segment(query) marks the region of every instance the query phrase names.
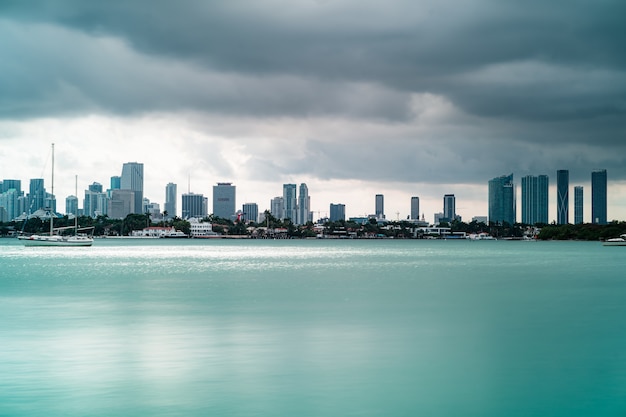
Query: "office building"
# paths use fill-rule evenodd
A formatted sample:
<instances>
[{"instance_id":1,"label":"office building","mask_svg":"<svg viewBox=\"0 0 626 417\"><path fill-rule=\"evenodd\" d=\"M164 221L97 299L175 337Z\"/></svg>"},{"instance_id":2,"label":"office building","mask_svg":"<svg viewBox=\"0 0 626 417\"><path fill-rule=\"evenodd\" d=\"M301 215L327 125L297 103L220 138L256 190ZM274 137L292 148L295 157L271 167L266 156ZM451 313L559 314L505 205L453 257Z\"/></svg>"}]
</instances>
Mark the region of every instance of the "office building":
<instances>
[{"instance_id":1,"label":"office building","mask_svg":"<svg viewBox=\"0 0 626 417\"><path fill-rule=\"evenodd\" d=\"M88 190L85 190L83 204L83 215L95 218L99 215L108 215L108 201L107 194L102 192L102 185L98 183L94 183L88 187ZM119 196L123 194L116 194ZM117 207L121 207L119 204Z\"/></svg>"},{"instance_id":2,"label":"office building","mask_svg":"<svg viewBox=\"0 0 626 417\"><path fill-rule=\"evenodd\" d=\"M0 184L0 193L3 193L8 191L12 189L15 189L20 196L22 192L21 187L21 180L8 179L4 179Z\"/></svg>"},{"instance_id":3,"label":"office building","mask_svg":"<svg viewBox=\"0 0 626 417\"><path fill-rule=\"evenodd\" d=\"M165 190L165 195L164 214L166 211L165 219L171 219L176 216L177 204L176 205L177 199L177 185L173 183L167 183Z\"/></svg>"},{"instance_id":4,"label":"office building","mask_svg":"<svg viewBox=\"0 0 626 417\"><path fill-rule=\"evenodd\" d=\"M375 215L376 219L385 219L384 208L384 195L380 194L376 194L375 199Z\"/></svg>"},{"instance_id":5,"label":"office building","mask_svg":"<svg viewBox=\"0 0 626 417\"><path fill-rule=\"evenodd\" d=\"M258 205L255 203L245 203L242 207L242 217L245 222L258 222Z\"/></svg>"},{"instance_id":6,"label":"office building","mask_svg":"<svg viewBox=\"0 0 626 417\"><path fill-rule=\"evenodd\" d=\"M557 170L557 224L567 224L569 221L568 213L569 203L569 170Z\"/></svg>"},{"instance_id":7,"label":"office building","mask_svg":"<svg viewBox=\"0 0 626 417\"><path fill-rule=\"evenodd\" d=\"M583 186L574 186L574 223L579 224L583 223Z\"/></svg>"},{"instance_id":8,"label":"office building","mask_svg":"<svg viewBox=\"0 0 626 417\"><path fill-rule=\"evenodd\" d=\"M110 179L110 189L112 190L117 189L121 189L121 177L119 176L112 176Z\"/></svg>"},{"instance_id":9,"label":"office building","mask_svg":"<svg viewBox=\"0 0 626 417\"><path fill-rule=\"evenodd\" d=\"M3 215L0 221L6 222L12 220L17 217L21 214L19 202L21 197L16 188L10 188L5 191L0 193L0 206L3 210Z\"/></svg>"},{"instance_id":10,"label":"office building","mask_svg":"<svg viewBox=\"0 0 626 417\"><path fill-rule=\"evenodd\" d=\"M143 203L144 170L143 163L130 162L123 164L122 173L120 183L120 189L133 191L134 195L134 213L141 214Z\"/></svg>"},{"instance_id":11,"label":"office building","mask_svg":"<svg viewBox=\"0 0 626 417\"><path fill-rule=\"evenodd\" d=\"M221 182L214 186L213 187L213 215L222 218L230 220L234 219L236 208L236 186L231 185L233 183Z\"/></svg>"},{"instance_id":12,"label":"office building","mask_svg":"<svg viewBox=\"0 0 626 417\"><path fill-rule=\"evenodd\" d=\"M345 205L343 204L332 204L331 202L330 207L330 216L329 220L332 222L341 221L345 221Z\"/></svg>"},{"instance_id":13,"label":"office building","mask_svg":"<svg viewBox=\"0 0 626 417\"><path fill-rule=\"evenodd\" d=\"M297 220L296 224L302 225L306 223L311 220L310 205L310 197L308 193L308 188L306 184L302 183L299 188L298 204L297 209Z\"/></svg>"},{"instance_id":14,"label":"office building","mask_svg":"<svg viewBox=\"0 0 626 417\"><path fill-rule=\"evenodd\" d=\"M516 216L515 184L513 182L513 174L494 178L488 182L489 204L489 222L497 224L507 223L511 225L515 224Z\"/></svg>"},{"instance_id":15,"label":"office building","mask_svg":"<svg viewBox=\"0 0 626 417\"><path fill-rule=\"evenodd\" d=\"M446 194L443 198L443 219L439 219L445 221L450 222L454 221L456 217L455 206L455 198L454 194Z\"/></svg>"},{"instance_id":16,"label":"office building","mask_svg":"<svg viewBox=\"0 0 626 417\"><path fill-rule=\"evenodd\" d=\"M272 199L271 198L270 207L270 214L277 219L281 219L284 214L284 199L282 196L278 196Z\"/></svg>"},{"instance_id":17,"label":"office building","mask_svg":"<svg viewBox=\"0 0 626 417\"><path fill-rule=\"evenodd\" d=\"M419 197L415 196L411 197L410 215L410 219L413 220L419 220L420 216L420 214Z\"/></svg>"},{"instance_id":18,"label":"office building","mask_svg":"<svg viewBox=\"0 0 626 417\"><path fill-rule=\"evenodd\" d=\"M88 190L94 192L98 193L102 193L103 192L103 188L101 184L96 182L95 182L88 186Z\"/></svg>"},{"instance_id":19,"label":"office building","mask_svg":"<svg viewBox=\"0 0 626 417\"><path fill-rule=\"evenodd\" d=\"M40 209L43 209L45 206L45 200L46 192L44 186L44 179L40 178L30 180L29 192L28 196L29 200L29 206L27 212L31 214Z\"/></svg>"},{"instance_id":20,"label":"office building","mask_svg":"<svg viewBox=\"0 0 626 417\"><path fill-rule=\"evenodd\" d=\"M297 202L296 191L297 187L296 184L284 184L283 187L284 212L281 217L283 220L290 219L294 224L297 220Z\"/></svg>"},{"instance_id":21,"label":"office building","mask_svg":"<svg viewBox=\"0 0 626 417\"><path fill-rule=\"evenodd\" d=\"M603 169L592 172L592 178L591 182L592 192L592 223L599 224L607 224L607 171Z\"/></svg>"},{"instance_id":22,"label":"office building","mask_svg":"<svg viewBox=\"0 0 626 417\"><path fill-rule=\"evenodd\" d=\"M521 182L522 192L521 196L522 200L522 223L529 225L533 225L539 223L548 224L548 197L549 179L547 175L543 175L535 176L529 175L522 178Z\"/></svg>"},{"instance_id":23,"label":"office building","mask_svg":"<svg viewBox=\"0 0 626 417\"><path fill-rule=\"evenodd\" d=\"M111 196L107 203L107 212L109 217L115 219L122 219L132 213L136 213L134 204L136 200L134 192L130 190L120 189L111 190L110 194ZM83 214L92 216L94 214L88 214L85 210Z\"/></svg>"},{"instance_id":24,"label":"office building","mask_svg":"<svg viewBox=\"0 0 626 417\"><path fill-rule=\"evenodd\" d=\"M187 193L182 195L182 219L197 218L203 218L207 216L207 209L208 199L202 194Z\"/></svg>"},{"instance_id":25,"label":"office building","mask_svg":"<svg viewBox=\"0 0 626 417\"><path fill-rule=\"evenodd\" d=\"M66 209L65 210L67 215L71 215L78 216L78 197L74 196L75 195L71 195L67 197L66 196L65 205Z\"/></svg>"}]
</instances>

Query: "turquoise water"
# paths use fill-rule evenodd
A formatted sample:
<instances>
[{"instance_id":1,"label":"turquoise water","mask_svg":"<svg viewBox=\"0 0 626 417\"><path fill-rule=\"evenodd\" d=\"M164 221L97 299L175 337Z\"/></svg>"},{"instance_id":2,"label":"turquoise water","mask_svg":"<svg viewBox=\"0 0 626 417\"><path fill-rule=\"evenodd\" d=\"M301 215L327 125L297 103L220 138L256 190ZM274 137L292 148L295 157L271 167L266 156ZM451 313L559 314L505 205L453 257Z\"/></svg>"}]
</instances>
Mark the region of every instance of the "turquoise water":
<instances>
[{"instance_id":1,"label":"turquoise water","mask_svg":"<svg viewBox=\"0 0 626 417\"><path fill-rule=\"evenodd\" d=\"M626 248L608 248L594 242L317 241L237 241L97 240L92 248L24 248L15 239L0 239L0 416L570 416L626 416Z\"/></svg>"}]
</instances>

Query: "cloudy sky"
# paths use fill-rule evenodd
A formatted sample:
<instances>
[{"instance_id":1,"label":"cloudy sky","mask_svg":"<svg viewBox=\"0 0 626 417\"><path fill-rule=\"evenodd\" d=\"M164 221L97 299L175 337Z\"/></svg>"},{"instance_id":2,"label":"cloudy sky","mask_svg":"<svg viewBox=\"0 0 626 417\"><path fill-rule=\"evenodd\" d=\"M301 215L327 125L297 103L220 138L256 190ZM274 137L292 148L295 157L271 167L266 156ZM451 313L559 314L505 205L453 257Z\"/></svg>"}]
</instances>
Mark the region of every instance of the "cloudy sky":
<instances>
[{"instance_id":1,"label":"cloudy sky","mask_svg":"<svg viewBox=\"0 0 626 417\"><path fill-rule=\"evenodd\" d=\"M585 221L590 221L591 170L607 168L609 181L609 219L626 220L626 29L624 0L567 1L445 0L348 0L164 1L3 0L0 4L0 177L21 179L25 188L30 178L45 177L49 187L49 147L56 143L55 191L62 210L66 196L74 193L74 177L79 176L79 195L94 180L108 186L111 175L120 175L123 162L144 162L145 196L162 205L167 182L178 183L179 193L189 190L212 197L212 186L220 180L237 185L237 205L255 201L263 211L272 197L282 194L282 183L308 183L315 218L328 213L329 203L345 203L348 217L374 213L374 194L384 193L387 218L407 218L411 196L418 195L427 220L442 209L442 194L454 193L462 219L487 214L487 180L513 171L517 184L525 174L551 176L550 219L556 218L556 169L570 169L570 185L585 186ZM573 196L570 200L570 222L573 218Z\"/></svg>"}]
</instances>

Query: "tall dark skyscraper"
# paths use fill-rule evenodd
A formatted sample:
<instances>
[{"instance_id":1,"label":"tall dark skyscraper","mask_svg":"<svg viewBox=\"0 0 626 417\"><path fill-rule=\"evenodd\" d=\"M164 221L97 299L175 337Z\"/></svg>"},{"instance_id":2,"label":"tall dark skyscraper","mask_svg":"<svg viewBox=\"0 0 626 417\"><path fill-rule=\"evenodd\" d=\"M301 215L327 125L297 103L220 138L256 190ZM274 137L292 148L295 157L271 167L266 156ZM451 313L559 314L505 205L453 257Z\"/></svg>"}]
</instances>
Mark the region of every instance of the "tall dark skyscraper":
<instances>
[{"instance_id":1,"label":"tall dark skyscraper","mask_svg":"<svg viewBox=\"0 0 626 417\"><path fill-rule=\"evenodd\" d=\"M333 222L345 220L345 205L343 204L335 204L331 203L330 206L330 218L329 220Z\"/></svg>"},{"instance_id":2,"label":"tall dark skyscraper","mask_svg":"<svg viewBox=\"0 0 626 417\"><path fill-rule=\"evenodd\" d=\"M508 223L512 225L516 222L516 215L515 186L513 182L513 174L512 174L494 178L489 181L489 222L498 223Z\"/></svg>"},{"instance_id":3,"label":"tall dark skyscraper","mask_svg":"<svg viewBox=\"0 0 626 417\"><path fill-rule=\"evenodd\" d=\"M454 194L446 194L443 198L443 214L446 221L451 222L455 220L456 216L455 202L455 198Z\"/></svg>"},{"instance_id":4,"label":"tall dark skyscraper","mask_svg":"<svg viewBox=\"0 0 626 417\"><path fill-rule=\"evenodd\" d=\"M607 224L607 170L598 170L593 172L592 173L591 185L592 187L592 223L599 224Z\"/></svg>"},{"instance_id":5,"label":"tall dark skyscraper","mask_svg":"<svg viewBox=\"0 0 626 417\"><path fill-rule=\"evenodd\" d=\"M583 186L574 186L574 223L579 224L583 223Z\"/></svg>"},{"instance_id":6,"label":"tall dark skyscraper","mask_svg":"<svg viewBox=\"0 0 626 417\"><path fill-rule=\"evenodd\" d=\"M413 220L419 220L420 212L419 201L419 197L415 196L411 197L411 205L410 218Z\"/></svg>"},{"instance_id":7,"label":"tall dark skyscraper","mask_svg":"<svg viewBox=\"0 0 626 417\"><path fill-rule=\"evenodd\" d=\"M385 218L384 209L384 195L380 194L376 194L375 197L375 215L377 219L383 219Z\"/></svg>"},{"instance_id":8,"label":"tall dark skyscraper","mask_svg":"<svg viewBox=\"0 0 626 417\"><path fill-rule=\"evenodd\" d=\"M214 186L213 187L213 214L218 217L226 219L232 219L235 214L236 208L236 186L231 184L233 183L221 182Z\"/></svg>"},{"instance_id":9,"label":"tall dark skyscraper","mask_svg":"<svg viewBox=\"0 0 626 417\"><path fill-rule=\"evenodd\" d=\"M177 199L177 184L171 183L166 184L165 194L166 194L165 198L164 211L167 211L166 219L170 219L176 216L177 204L176 205Z\"/></svg>"},{"instance_id":10,"label":"tall dark skyscraper","mask_svg":"<svg viewBox=\"0 0 626 417\"><path fill-rule=\"evenodd\" d=\"M29 205L28 212L33 213L38 210L45 207L45 200L46 194L44 186L44 179L40 178L30 179L29 196Z\"/></svg>"},{"instance_id":11,"label":"tall dark skyscraper","mask_svg":"<svg viewBox=\"0 0 626 417\"><path fill-rule=\"evenodd\" d=\"M557 224L567 224L569 221L568 215L569 201L569 170L557 170Z\"/></svg>"},{"instance_id":12,"label":"tall dark skyscraper","mask_svg":"<svg viewBox=\"0 0 626 417\"><path fill-rule=\"evenodd\" d=\"M548 223L548 197L549 179L547 175L533 176L529 175L522 178L521 182L522 188L522 223L532 225L539 223Z\"/></svg>"}]
</instances>

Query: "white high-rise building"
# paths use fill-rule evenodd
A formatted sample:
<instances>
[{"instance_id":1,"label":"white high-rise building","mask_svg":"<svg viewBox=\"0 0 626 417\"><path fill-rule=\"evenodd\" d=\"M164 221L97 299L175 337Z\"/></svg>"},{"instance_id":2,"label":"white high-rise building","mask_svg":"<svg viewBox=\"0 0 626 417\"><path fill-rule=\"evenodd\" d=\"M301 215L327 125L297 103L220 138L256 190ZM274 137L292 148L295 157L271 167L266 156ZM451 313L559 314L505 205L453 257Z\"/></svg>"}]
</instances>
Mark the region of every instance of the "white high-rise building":
<instances>
[{"instance_id":1,"label":"white high-rise building","mask_svg":"<svg viewBox=\"0 0 626 417\"><path fill-rule=\"evenodd\" d=\"M306 184L302 183L299 189L298 203L297 214L297 220L296 224L306 224L310 219L310 197L308 193L308 188Z\"/></svg>"},{"instance_id":2,"label":"white high-rise building","mask_svg":"<svg viewBox=\"0 0 626 417\"><path fill-rule=\"evenodd\" d=\"M284 199L282 196L278 196L272 199L271 198L270 207L270 212L275 218L280 219L281 219L284 214Z\"/></svg>"}]
</instances>

